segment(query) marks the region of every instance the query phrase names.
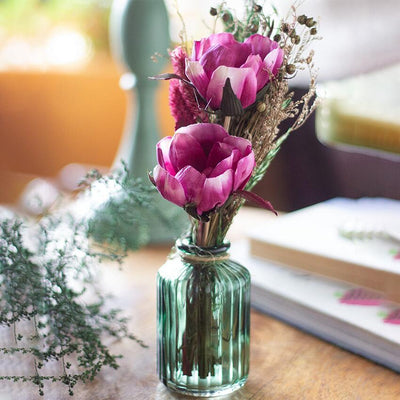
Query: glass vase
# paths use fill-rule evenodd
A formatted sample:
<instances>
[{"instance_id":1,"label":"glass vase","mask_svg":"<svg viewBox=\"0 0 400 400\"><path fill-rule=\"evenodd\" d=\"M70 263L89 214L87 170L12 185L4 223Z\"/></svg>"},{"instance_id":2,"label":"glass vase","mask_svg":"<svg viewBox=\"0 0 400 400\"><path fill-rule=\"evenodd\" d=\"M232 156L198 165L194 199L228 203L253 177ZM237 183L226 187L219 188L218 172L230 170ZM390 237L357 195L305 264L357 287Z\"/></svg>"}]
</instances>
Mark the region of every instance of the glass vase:
<instances>
[{"instance_id":1,"label":"glass vase","mask_svg":"<svg viewBox=\"0 0 400 400\"><path fill-rule=\"evenodd\" d=\"M176 251L158 271L157 281L158 293L157 299L158 307L158 372L160 380L170 389L188 395L208 397L230 393L243 386L247 378L249 370L250 288L250 274L246 268L230 259L228 254L229 244L210 248L191 246L189 241L178 241L175 247Z\"/></svg>"}]
</instances>

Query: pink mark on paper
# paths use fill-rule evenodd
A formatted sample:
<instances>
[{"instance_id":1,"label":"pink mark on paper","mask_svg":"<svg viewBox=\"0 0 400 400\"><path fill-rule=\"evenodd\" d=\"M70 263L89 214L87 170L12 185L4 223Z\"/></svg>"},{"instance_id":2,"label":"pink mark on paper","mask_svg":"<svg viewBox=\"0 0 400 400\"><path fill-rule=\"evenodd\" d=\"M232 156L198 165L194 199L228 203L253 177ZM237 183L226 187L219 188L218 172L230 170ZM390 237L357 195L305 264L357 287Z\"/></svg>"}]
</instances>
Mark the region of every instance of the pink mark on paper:
<instances>
[{"instance_id":1,"label":"pink mark on paper","mask_svg":"<svg viewBox=\"0 0 400 400\"><path fill-rule=\"evenodd\" d=\"M394 324L400 325L400 309L395 309L397 310L392 311L384 320L385 323Z\"/></svg>"},{"instance_id":2,"label":"pink mark on paper","mask_svg":"<svg viewBox=\"0 0 400 400\"><path fill-rule=\"evenodd\" d=\"M340 303L355 305L374 306L379 305L383 303L385 299L381 294L370 291L363 288L354 288L356 289L351 289L346 292L340 299Z\"/></svg>"},{"instance_id":3,"label":"pink mark on paper","mask_svg":"<svg viewBox=\"0 0 400 400\"><path fill-rule=\"evenodd\" d=\"M391 248L390 253L394 260L400 260L400 250L396 249L392 249Z\"/></svg>"}]
</instances>

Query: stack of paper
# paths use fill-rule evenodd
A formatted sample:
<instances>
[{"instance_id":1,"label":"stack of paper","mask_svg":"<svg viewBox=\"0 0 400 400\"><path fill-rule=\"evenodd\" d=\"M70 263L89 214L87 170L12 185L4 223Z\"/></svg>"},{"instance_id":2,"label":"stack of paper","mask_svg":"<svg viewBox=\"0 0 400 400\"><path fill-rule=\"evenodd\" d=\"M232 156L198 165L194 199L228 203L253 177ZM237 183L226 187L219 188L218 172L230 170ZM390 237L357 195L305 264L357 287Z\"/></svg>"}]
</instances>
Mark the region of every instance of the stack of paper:
<instances>
[{"instance_id":1,"label":"stack of paper","mask_svg":"<svg viewBox=\"0 0 400 400\"><path fill-rule=\"evenodd\" d=\"M335 199L282 217L249 231L250 239L243 243L236 243L232 250L232 257L247 267L252 275L252 303L254 307L340 346L400 372L400 304L392 300L400 297L400 242L383 236L382 229L395 232L400 226L400 202L384 199L363 199L359 200ZM380 235L370 228L379 222ZM343 229L352 239L345 238L339 233ZM354 231L350 231L344 225L354 223ZM360 221L365 222L366 231L362 231Z\"/></svg>"},{"instance_id":2,"label":"stack of paper","mask_svg":"<svg viewBox=\"0 0 400 400\"><path fill-rule=\"evenodd\" d=\"M324 276L362 286L382 293L388 298L400 303L400 201L378 198L365 198L357 200L337 198L280 217L248 233L250 241L251 253L255 256Z\"/></svg>"}]
</instances>

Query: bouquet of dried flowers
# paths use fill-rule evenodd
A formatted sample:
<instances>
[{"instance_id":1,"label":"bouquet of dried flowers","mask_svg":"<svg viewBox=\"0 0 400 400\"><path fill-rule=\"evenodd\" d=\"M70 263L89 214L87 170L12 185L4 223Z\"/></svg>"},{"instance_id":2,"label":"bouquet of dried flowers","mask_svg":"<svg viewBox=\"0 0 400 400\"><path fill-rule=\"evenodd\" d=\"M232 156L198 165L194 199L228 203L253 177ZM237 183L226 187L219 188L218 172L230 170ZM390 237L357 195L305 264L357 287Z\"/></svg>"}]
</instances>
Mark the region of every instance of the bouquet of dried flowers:
<instances>
[{"instance_id":1,"label":"bouquet of dried flowers","mask_svg":"<svg viewBox=\"0 0 400 400\"><path fill-rule=\"evenodd\" d=\"M240 20L223 4L209 11L216 21L222 21L225 32L215 33L191 44L185 41L170 53L174 73L160 75L154 78L171 80L169 100L172 114L175 118L177 131L173 137L164 138L157 145L158 164L155 168L151 179L163 197L184 208L191 217L192 225L191 241L196 245L209 247L222 243L235 215L245 199L251 199L271 210L272 205L249 192L262 177L289 133L301 127L316 106L315 89L315 71L310 43L317 38L317 21L305 15L296 16L296 8L292 6L290 18L284 21L279 19L275 12L271 15L265 15L261 6L252 1L247 4L244 20ZM309 70L309 91L300 99L294 102L293 93L289 89L289 81L299 70ZM280 134L279 125L288 118L292 120L291 128L286 132Z\"/></svg>"}]
</instances>

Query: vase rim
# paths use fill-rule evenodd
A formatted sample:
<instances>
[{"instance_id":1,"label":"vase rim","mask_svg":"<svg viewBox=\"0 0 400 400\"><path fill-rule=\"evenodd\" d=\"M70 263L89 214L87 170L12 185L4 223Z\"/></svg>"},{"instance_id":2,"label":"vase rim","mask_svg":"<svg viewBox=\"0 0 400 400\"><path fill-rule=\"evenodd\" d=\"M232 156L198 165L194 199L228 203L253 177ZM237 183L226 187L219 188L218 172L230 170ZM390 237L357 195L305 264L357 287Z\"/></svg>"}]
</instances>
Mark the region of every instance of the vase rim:
<instances>
[{"instance_id":1,"label":"vase rim","mask_svg":"<svg viewBox=\"0 0 400 400\"><path fill-rule=\"evenodd\" d=\"M194 255L200 257L210 257L210 256L218 258L224 256L228 253L230 246L230 242L225 240L223 244L217 246L207 247L198 246L192 243L190 237L184 237L186 238L181 238L177 240L175 246L178 252L185 254Z\"/></svg>"}]
</instances>

